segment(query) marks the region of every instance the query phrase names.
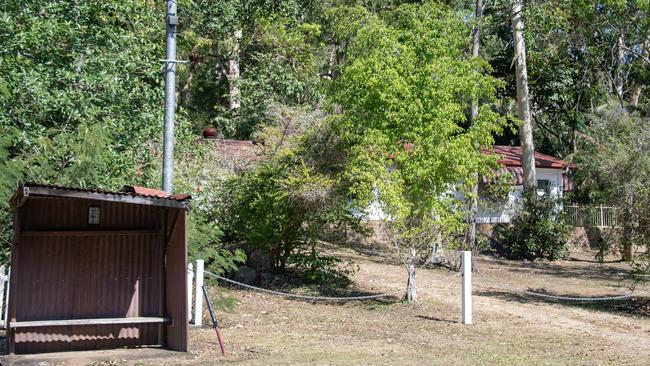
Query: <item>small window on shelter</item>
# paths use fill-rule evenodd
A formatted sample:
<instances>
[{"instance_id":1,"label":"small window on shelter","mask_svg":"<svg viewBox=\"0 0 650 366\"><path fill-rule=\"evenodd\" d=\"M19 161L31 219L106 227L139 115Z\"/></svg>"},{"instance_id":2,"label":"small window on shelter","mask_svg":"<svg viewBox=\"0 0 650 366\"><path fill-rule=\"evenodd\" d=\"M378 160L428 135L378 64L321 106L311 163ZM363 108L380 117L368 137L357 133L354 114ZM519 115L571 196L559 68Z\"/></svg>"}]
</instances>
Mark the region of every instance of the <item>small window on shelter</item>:
<instances>
[{"instance_id":1,"label":"small window on shelter","mask_svg":"<svg viewBox=\"0 0 650 366\"><path fill-rule=\"evenodd\" d=\"M100 208L98 207L89 207L88 214L88 224L95 225L101 224L100 223Z\"/></svg>"}]
</instances>

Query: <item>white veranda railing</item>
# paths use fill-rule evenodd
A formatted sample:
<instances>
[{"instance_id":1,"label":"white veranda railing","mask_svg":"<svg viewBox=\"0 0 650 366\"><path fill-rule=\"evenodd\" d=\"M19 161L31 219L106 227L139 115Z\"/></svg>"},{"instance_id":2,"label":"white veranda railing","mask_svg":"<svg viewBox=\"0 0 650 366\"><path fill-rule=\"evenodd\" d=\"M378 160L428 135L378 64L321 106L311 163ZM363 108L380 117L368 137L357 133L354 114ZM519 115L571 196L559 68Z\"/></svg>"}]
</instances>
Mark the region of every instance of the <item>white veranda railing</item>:
<instances>
[{"instance_id":1,"label":"white veranda railing","mask_svg":"<svg viewBox=\"0 0 650 366\"><path fill-rule=\"evenodd\" d=\"M619 223L619 214L620 208L612 206L598 205L593 206L575 205L564 205L564 209L568 223L574 226L589 227L597 227L601 228L608 227L616 227Z\"/></svg>"}]
</instances>

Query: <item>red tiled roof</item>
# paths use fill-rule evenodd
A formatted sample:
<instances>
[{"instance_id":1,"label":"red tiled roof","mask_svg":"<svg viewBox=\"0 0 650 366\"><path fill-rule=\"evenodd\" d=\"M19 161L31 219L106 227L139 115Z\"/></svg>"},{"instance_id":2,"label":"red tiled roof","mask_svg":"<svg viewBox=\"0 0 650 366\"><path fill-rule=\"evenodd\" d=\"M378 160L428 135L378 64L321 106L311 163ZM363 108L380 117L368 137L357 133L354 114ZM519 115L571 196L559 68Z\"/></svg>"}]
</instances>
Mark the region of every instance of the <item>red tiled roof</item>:
<instances>
[{"instance_id":1,"label":"red tiled roof","mask_svg":"<svg viewBox=\"0 0 650 366\"><path fill-rule=\"evenodd\" d=\"M511 146L495 145L489 150L484 150L484 153L498 155L500 158L498 162L507 167L521 167L521 146ZM552 156L540 153L536 151L535 154L535 166L539 168L564 169L565 168L575 168L575 164L563 160Z\"/></svg>"}]
</instances>

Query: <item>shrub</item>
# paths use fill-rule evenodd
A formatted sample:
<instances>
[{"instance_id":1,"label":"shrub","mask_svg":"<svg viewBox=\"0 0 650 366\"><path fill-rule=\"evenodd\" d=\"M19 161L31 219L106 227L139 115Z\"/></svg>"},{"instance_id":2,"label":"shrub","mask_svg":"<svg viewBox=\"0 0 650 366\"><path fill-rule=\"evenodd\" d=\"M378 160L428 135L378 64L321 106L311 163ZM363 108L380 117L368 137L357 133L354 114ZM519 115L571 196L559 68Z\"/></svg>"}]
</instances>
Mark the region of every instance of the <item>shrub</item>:
<instances>
[{"instance_id":1,"label":"shrub","mask_svg":"<svg viewBox=\"0 0 650 366\"><path fill-rule=\"evenodd\" d=\"M314 249L307 254L303 252L296 253L290 256L289 263L294 265L303 271L305 279L311 282L316 283L328 288L343 288L348 286L352 283L351 276L355 273L357 268L350 262L345 263L339 258L323 255L319 255Z\"/></svg>"},{"instance_id":2,"label":"shrub","mask_svg":"<svg viewBox=\"0 0 650 366\"><path fill-rule=\"evenodd\" d=\"M504 254L508 257L514 259L524 259L533 260L537 258L546 258L553 260L565 257L568 251L569 229L559 208L559 201L547 195L533 199L528 198L529 203L525 206L527 210L519 210L515 215L510 225L498 225L495 230L497 240L502 247Z\"/></svg>"},{"instance_id":3,"label":"shrub","mask_svg":"<svg viewBox=\"0 0 650 366\"><path fill-rule=\"evenodd\" d=\"M194 211L189 214L188 237L188 244L189 260L193 261L197 259L201 259L205 260L206 266L210 270L222 273L235 270L239 264L245 263L246 259L245 253L241 249L231 250L225 249L221 242L222 232L215 222L209 220L202 214L198 211Z\"/></svg>"},{"instance_id":4,"label":"shrub","mask_svg":"<svg viewBox=\"0 0 650 366\"><path fill-rule=\"evenodd\" d=\"M308 251L318 239L324 239L332 228L358 221L352 214L352 207L345 197L337 194L334 182L305 165L300 158L290 154L271 162L263 163L239 177L232 178L227 184L228 195L231 199L229 206L224 212L223 222L228 240L233 241L242 240L254 248L263 249L269 253L271 268L278 271L285 270L290 261L290 257ZM301 265L305 261L299 260L292 263Z\"/></svg>"}]
</instances>

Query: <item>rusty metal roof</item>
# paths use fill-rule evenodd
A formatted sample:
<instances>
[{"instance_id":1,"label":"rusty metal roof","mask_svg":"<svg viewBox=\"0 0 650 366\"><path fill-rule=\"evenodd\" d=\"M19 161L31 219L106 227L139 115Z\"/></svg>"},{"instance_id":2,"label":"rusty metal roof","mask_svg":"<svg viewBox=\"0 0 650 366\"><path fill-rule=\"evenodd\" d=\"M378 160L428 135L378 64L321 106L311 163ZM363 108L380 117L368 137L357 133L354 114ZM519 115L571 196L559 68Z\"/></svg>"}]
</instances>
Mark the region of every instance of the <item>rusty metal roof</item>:
<instances>
[{"instance_id":1,"label":"rusty metal roof","mask_svg":"<svg viewBox=\"0 0 650 366\"><path fill-rule=\"evenodd\" d=\"M91 199L122 202L126 203L145 204L170 207L186 208L187 201L192 197L188 194L170 195L163 191L143 187L133 186L125 186L119 191L112 191L90 188L68 187L49 184L37 183L24 183L17 191L10 201L16 205L20 205L18 201L23 200L31 195L42 196L68 197L72 198Z\"/></svg>"}]
</instances>

